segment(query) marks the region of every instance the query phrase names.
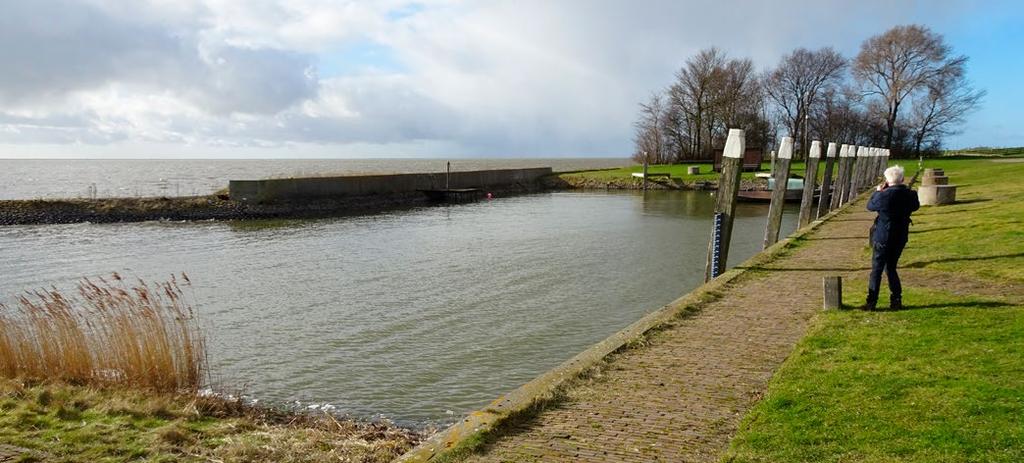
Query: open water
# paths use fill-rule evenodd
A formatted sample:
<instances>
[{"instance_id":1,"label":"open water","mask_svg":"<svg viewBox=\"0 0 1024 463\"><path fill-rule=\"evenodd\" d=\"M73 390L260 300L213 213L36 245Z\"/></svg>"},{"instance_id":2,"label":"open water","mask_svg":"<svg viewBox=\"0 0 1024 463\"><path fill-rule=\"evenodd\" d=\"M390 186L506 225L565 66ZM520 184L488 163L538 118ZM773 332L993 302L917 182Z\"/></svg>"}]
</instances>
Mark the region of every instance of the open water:
<instances>
[{"instance_id":1,"label":"open water","mask_svg":"<svg viewBox=\"0 0 1024 463\"><path fill-rule=\"evenodd\" d=\"M304 221L93 224L0 227L0 302L10 303L20 291L54 284L69 289L78 278L118 272L148 279L167 279L171 273L187 272L192 279L196 305L208 333L214 378L224 387L241 390L264 402L331 406L360 417L385 416L403 424L420 425L449 422L520 385L701 284L713 202L707 192L554 192L356 217ZM737 263L760 250L767 205L740 205L730 264ZM794 210L787 210L783 236L794 229Z\"/></svg>"}]
</instances>

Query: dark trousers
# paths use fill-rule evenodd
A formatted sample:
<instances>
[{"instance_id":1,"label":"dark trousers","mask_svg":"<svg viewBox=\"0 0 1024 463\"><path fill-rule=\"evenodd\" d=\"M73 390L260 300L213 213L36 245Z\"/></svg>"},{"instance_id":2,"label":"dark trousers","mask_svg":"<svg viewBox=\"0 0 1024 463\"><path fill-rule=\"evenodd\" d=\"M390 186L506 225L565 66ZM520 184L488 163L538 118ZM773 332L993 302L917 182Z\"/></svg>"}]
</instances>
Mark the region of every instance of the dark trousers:
<instances>
[{"instance_id":1,"label":"dark trousers","mask_svg":"<svg viewBox=\"0 0 1024 463\"><path fill-rule=\"evenodd\" d=\"M897 263L905 246L906 242L892 242L884 244L873 243L872 267L868 284L868 298L869 302L876 302L878 297L881 281L883 269L886 274L891 295L899 298L902 294L902 289L901 284L897 270Z\"/></svg>"}]
</instances>

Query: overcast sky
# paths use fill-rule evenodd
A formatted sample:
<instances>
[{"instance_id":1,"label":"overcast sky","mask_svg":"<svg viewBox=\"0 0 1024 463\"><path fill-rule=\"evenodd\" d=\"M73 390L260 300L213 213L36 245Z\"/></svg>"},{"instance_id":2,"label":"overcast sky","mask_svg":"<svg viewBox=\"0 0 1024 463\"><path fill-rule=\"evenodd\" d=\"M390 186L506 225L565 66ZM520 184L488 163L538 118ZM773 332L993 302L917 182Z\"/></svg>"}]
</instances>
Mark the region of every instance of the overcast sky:
<instances>
[{"instance_id":1,"label":"overcast sky","mask_svg":"<svg viewBox=\"0 0 1024 463\"><path fill-rule=\"evenodd\" d=\"M683 60L702 48L716 45L735 57L749 57L763 70L795 47L832 46L850 57L864 39L898 24L919 23L945 35L957 52L970 56L969 77L989 94L962 134L948 141L950 146L1024 146L1024 127L1019 116L1024 100L1019 81L1024 72L1024 9L1015 2L862 0L844 2L812 1L680 1L519 0L515 1L127 0L0 0L0 157L477 157L628 156L632 147L632 125L639 100L669 84Z\"/></svg>"}]
</instances>

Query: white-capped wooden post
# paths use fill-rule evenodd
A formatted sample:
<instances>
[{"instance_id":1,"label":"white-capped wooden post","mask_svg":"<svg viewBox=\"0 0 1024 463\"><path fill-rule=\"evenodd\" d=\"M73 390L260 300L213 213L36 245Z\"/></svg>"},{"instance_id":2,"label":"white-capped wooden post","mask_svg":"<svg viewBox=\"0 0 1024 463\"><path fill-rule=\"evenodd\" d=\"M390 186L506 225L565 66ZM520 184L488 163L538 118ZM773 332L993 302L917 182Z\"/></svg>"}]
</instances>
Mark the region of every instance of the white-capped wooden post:
<instances>
[{"instance_id":1,"label":"white-capped wooden post","mask_svg":"<svg viewBox=\"0 0 1024 463\"><path fill-rule=\"evenodd\" d=\"M871 185L876 183L876 181L881 174L879 170L882 149L876 147L873 152L872 166L870 174L871 174L871 177L867 183L866 187L871 187Z\"/></svg>"},{"instance_id":2,"label":"white-capped wooden post","mask_svg":"<svg viewBox=\"0 0 1024 463\"><path fill-rule=\"evenodd\" d=\"M851 146L851 161L849 185L843 199L843 203L845 204L851 201L857 194L859 169L860 162L864 148L863 146Z\"/></svg>"},{"instance_id":3,"label":"white-capped wooden post","mask_svg":"<svg viewBox=\"0 0 1024 463\"><path fill-rule=\"evenodd\" d=\"M831 203L832 193L832 177L835 163L835 159L837 155L837 144L834 142L829 142L826 154L823 178L817 210L815 218L820 218L829 212Z\"/></svg>"},{"instance_id":4,"label":"white-capped wooden post","mask_svg":"<svg viewBox=\"0 0 1024 463\"><path fill-rule=\"evenodd\" d=\"M793 137L783 137L777 155L777 164L774 176L774 184L764 238L763 248L767 248L778 241L785 201L785 194L787 190L793 146Z\"/></svg>"},{"instance_id":5,"label":"white-capped wooden post","mask_svg":"<svg viewBox=\"0 0 1024 463\"><path fill-rule=\"evenodd\" d=\"M861 186L862 169L863 169L867 155L867 147L861 146L857 146L852 159L853 163L851 169L850 187L844 200L844 204L850 202L859 194Z\"/></svg>"},{"instance_id":6,"label":"white-capped wooden post","mask_svg":"<svg viewBox=\"0 0 1024 463\"><path fill-rule=\"evenodd\" d=\"M649 162L648 158L648 154L645 150L643 153L643 168L642 166L643 171L642 190L647 192L648 182L648 166Z\"/></svg>"},{"instance_id":7,"label":"white-capped wooden post","mask_svg":"<svg viewBox=\"0 0 1024 463\"><path fill-rule=\"evenodd\" d=\"M831 203L831 209L836 209L843 204L850 183L849 178L849 171L852 146L844 143L841 147L839 157L839 166L833 196Z\"/></svg>"},{"instance_id":8,"label":"white-capped wooden post","mask_svg":"<svg viewBox=\"0 0 1024 463\"><path fill-rule=\"evenodd\" d=\"M801 228L807 225L812 220L812 210L814 203L814 197L817 175L817 170L821 154L821 141L815 140L811 142L809 151L805 159L805 170L803 191L798 219L798 227Z\"/></svg>"},{"instance_id":9,"label":"white-capped wooden post","mask_svg":"<svg viewBox=\"0 0 1024 463\"><path fill-rule=\"evenodd\" d=\"M740 129L730 129L723 152L720 175L716 194L715 215L721 215L717 230L713 229L707 257L705 281L709 281L724 272L726 268L738 194L740 186L740 177L745 149L745 132ZM716 249L716 231L718 248Z\"/></svg>"}]
</instances>

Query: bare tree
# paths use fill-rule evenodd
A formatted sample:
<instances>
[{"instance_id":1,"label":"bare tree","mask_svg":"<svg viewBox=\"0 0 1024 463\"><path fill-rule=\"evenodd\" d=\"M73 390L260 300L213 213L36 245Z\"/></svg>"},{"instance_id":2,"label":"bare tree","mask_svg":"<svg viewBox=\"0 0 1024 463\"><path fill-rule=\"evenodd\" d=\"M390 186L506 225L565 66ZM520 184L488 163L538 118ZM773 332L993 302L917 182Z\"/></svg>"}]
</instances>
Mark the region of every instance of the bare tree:
<instances>
[{"instance_id":1,"label":"bare tree","mask_svg":"<svg viewBox=\"0 0 1024 463\"><path fill-rule=\"evenodd\" d=\"M928 85L928 91L914 100L909 123L912 130L915 156L920 155L923 143L927 141L936 149L940 146L943 137L958 132L967 114L976 109L985 95L986 91L973 89L962 74L947 74L940 77Z\"/></svg>"},{"instance_id":2,"label":"bare tree","mask_svg":"<svg viewBox=\"0 0 1024 463\"><path fill-rule=\"evenodd\" d=\"M808 120L811 106L817 103L821 93L836 86L841 80L847 64L846 59L829 46L815 51L799 48L781 58L778 67L765 76L765 91L776 107L779 117L788 128L790 133L798 143L798 153L805 154L807 140L805 124Z\"/></svg>"},{"instance_id":3,"label":"bare tree","mask_svg":"<svg viewBox=\"0 0 1024 463\"><path fill-rule=\"evenodd\" d=\"M635 123L636 132L635 137L636 150L632 158L639 163L643 163L645 159L654 164L663 164L669 162L665 140L666 110L663 98L660 93L653 93L647 103L641 103L640 119Z\"/></svg>"},{"instance_id":4,"label":"bare tree","mask_svg":"<svg viewBox=\"0 0 1024 463\"><path fill-rule=\"evenodd\" d=\"M676 81L668 90L667 138L677 160L692 158L706 159L710 156L712 147L723 141L727 128L741 126L762 131L760 127L754 127L761 119L764 98L753 70L753 63L748 59L730 59L718 49L712 48L703 50L688 60L676 75ZM748 138L748 146L758 146L751 143Z\"/></svg>"},{"instance_id":5,"label":"bare tree","mask_svg":"<svg viewBox=\"0 0 1024 463\"><path fill-rule=\"evenodd\" d=\"M856 94L850 89L834 87L823 91L809 110L809 130L817 139L842 143L869 144L867 140L870 139L870 126L866 123L867 114L858 103Z\"/></svg>"},{"instance_id":6,"label":"bare tree","mask_svg":"<svg viewBox=\"0 0 1024 463\"><path fill-rule=\"evenodd\" d=\"M905 100L922 91L945 75L962 75L966 56L951 56L951 48L946 45L942 36L921 25L895 26L883 34L869 38L863 43L853 65L853 75L861 87L862 94L866 97L880 99L885 110L885 124L884 147L892 148L901 106Z\"/></svg>"},{"instance_id":7,"label":"bare tree","mask_svg":"<svg viewBox=\"0 0 1024 463\"><path fill-rule=\"evenodd\" d=\"M675 107L685 115L691 145L687 151L693 153L698 157L703 157L707 151L708 147L702 132L705 128L713 124L714 117L712 111L714 103L713 90L714 83L726 61L725 55L718 48L710 48L701 51L696 55L687 60L685 64L676 74L676 82L669 88L669 96L670 104Z\"/></svg>"}]
</instances>

